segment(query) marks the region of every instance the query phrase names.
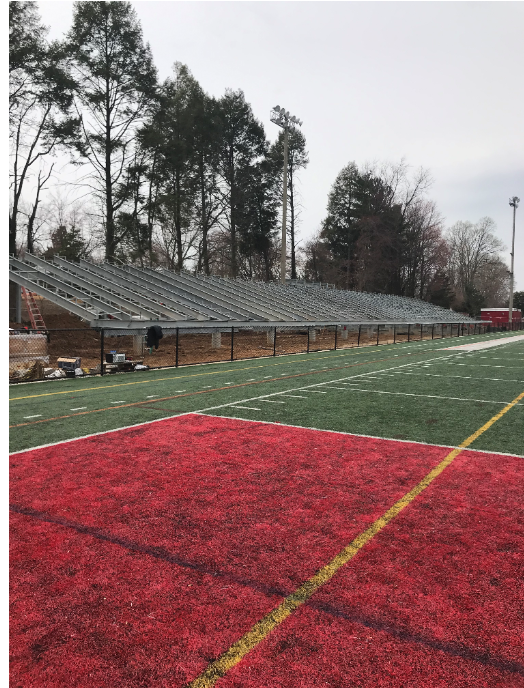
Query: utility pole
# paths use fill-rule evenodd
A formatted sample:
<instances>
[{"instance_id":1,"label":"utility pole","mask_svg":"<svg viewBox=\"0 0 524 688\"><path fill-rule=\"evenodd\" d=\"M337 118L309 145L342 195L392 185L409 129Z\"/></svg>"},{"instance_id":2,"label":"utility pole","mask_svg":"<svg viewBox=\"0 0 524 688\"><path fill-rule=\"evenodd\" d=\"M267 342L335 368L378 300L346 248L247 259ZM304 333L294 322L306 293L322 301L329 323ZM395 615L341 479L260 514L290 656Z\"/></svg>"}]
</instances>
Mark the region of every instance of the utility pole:
<instances>
[{"instance_id":1,"label":"utility pole","mask_svg":"<svg viewBox=\"0 0 524 688\"><path fill-rule=\"evenodd\" d=\"M288 133L290 128L297 124L301 126L303 122L293 116L290 116L289 112L277 105L272 110L270 119L274 123L284 129L284 159L283 182L283 205L282 228L281 268L281 281L284 285L286 281L286 256L287 234L286 228L287 212L287 182L288 154Z\"/></svg>"},{"instance_id":2,"label":"utility pole","mask_svg":"<svg viewBox=\"0 0 524 688\"><path fill-rule=\"evenodd\" d=\"M510 199L509 204L513 209L513 221L512 244L511 257L510 280L509 314L509 323L512 324L513 304L514 278L514 256L515 234L516 210L521 199L515 196Z\"/></svg>"}]
</instances>

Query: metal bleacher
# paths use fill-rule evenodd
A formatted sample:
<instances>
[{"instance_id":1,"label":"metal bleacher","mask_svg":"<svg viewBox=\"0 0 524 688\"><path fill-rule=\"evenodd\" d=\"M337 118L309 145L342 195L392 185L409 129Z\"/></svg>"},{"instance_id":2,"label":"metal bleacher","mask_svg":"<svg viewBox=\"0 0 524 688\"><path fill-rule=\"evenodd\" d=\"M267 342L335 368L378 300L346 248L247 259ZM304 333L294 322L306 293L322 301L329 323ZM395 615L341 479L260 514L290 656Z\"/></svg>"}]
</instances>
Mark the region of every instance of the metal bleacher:
<instances>
[{"instance_id":1,"label":"metal bleacher","mask_svg":"<svg viewBox=\"0 0 524 688\"><path fill-rule=\"evenodd\" d=\"M284 284L178 273L164 269L139 268L134 266L119 266L107 263L97 264L85 260L75 263L58 256L48 261L28 253L22 258L10 257L9 278L15 283L32 291L88 321L94 327L126 328L159 323L165 326L186 327L252 324L277 325L380 322L385 323L435 323L476 322L467 316L413 298L324 288L320 285L296 281Z\"/></svg>"}]
</instances>

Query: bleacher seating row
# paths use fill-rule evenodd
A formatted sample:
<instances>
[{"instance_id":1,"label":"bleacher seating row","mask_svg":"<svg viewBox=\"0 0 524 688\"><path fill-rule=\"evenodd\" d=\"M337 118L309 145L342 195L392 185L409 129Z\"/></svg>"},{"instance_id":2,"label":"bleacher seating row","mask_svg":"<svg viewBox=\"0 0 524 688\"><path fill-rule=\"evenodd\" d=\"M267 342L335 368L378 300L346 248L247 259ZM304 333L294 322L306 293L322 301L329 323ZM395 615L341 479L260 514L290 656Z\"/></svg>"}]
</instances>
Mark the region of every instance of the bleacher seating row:
<instances>
[{"instance_id":1,"label":"bleacher seating row","mask_svg":"<svg viewBox=\"0 0 524 688\"><path fill-rule=\"evenodd\" d=\"M22 258L10 257L10 280L63 307L90 322L107 319L124 323L140 321L157 321L187 324L193 321L201 323L310 322L427 322L474 322L470 317L413 298L325 288L318 284L309 284L298 280L285 284L197 275L184 272L178 273L164 269L141 268L104 263L99 265L82 259L79 264L56 256L51 262L28 253Z\"/></svg>"}]
</instances>

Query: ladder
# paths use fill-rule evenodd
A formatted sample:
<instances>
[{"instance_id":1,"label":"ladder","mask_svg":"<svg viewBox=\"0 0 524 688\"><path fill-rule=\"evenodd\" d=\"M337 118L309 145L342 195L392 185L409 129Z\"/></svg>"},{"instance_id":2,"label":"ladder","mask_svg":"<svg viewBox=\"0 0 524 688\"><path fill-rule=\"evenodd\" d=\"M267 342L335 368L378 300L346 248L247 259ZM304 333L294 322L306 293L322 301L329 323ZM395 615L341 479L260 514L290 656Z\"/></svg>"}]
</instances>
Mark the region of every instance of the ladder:
<instances>
[{"instance_id":1,"label":"ladder","mask_svg":"<svg viewBox=\"0 0 524 688\"><path fill-rule=\"evenodd\" d=\"M24 299L29 316L32 327L32 329L41 330L45 330L46 328L45 324L36 301L34 292L29 290L24 287L21 287L22 295Z\"/></svg>"}]
</instances>

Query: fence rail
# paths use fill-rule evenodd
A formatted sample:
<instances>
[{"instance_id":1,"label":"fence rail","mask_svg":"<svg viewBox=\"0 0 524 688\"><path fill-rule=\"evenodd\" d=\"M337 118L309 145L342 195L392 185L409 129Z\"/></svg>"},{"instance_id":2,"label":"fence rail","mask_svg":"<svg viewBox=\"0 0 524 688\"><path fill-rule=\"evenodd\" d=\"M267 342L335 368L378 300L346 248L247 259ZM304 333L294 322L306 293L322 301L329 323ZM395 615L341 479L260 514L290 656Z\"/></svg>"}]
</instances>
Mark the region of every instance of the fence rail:
<instances>
[{"instance_id":1,"label":"fence rail","mask_svg":"<svg viewBox=\"0 0 524 688\"><path fill-rule=\"evenodd\" d=\"M421 323L389 324L368 322L317 326L266 326L259 324L250 326L182 328L165 328L158 349L147 347L144 327L132 330L102 329L79 329L19 330L9 334L9 379L11 383L79 376L100 375L188 365L340 349L465 336L493 332L524 330L523 322L499 323L495 326L485 323ZM61 367L60 358L80 359L80 367L66 371Z\"/></svg>"}]
</instances>

